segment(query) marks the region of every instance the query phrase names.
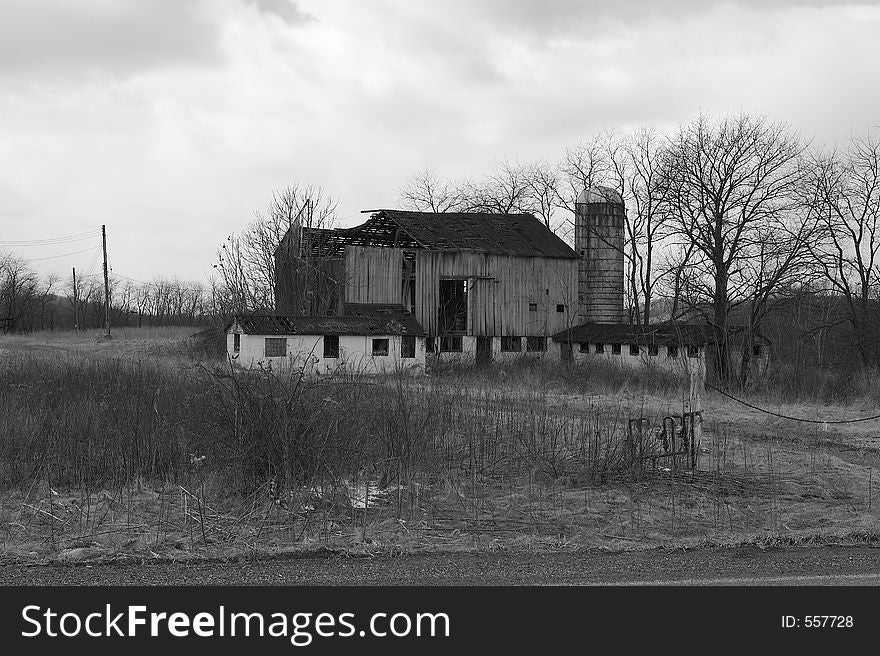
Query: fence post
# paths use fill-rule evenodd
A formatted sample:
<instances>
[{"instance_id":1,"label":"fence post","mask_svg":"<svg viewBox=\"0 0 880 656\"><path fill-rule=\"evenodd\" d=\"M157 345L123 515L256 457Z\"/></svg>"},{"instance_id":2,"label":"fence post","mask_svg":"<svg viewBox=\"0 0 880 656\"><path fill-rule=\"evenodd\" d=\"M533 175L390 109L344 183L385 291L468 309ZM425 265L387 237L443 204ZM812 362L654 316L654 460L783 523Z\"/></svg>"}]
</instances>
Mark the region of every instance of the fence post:
<instances>
[{"instance_id":1,"label":"fence post","mask_svg":"<svg viewBox=\"0 0 880 656\"><path fill-rule=\"evenodd\" d=\"M689 402L691 415L690 448L690 454L691 468L696 469L698 450L698 446L701 440L702 434L702 399L705 381L705 376L704 369L700 366L694 366L690 372L690 379Z\"/></svg>"}]
</instances>

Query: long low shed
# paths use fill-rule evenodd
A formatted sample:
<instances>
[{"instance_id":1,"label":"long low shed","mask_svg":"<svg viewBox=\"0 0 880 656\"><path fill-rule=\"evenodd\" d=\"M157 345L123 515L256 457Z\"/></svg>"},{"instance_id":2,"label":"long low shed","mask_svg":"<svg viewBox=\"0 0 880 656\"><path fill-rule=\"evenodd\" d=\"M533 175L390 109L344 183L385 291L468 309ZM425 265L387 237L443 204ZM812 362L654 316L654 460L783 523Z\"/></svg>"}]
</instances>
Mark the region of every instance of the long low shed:
<instances>
[{"instance_id":1,"label":"long low shed","mask_svg":"<svg viewBox=\"0 0 880 656\"><path fill-rule=\"evenodd\" d=\"M371 374L407 370L413 373L425 373L425 332L412 315L400 313L386 316L336 316L330 317L243 315L233 317L226 327L228 356L236 363L247 368L257 367L288 368L310 374L329 374L341 369Z\"/></svg>"}]
</instances>

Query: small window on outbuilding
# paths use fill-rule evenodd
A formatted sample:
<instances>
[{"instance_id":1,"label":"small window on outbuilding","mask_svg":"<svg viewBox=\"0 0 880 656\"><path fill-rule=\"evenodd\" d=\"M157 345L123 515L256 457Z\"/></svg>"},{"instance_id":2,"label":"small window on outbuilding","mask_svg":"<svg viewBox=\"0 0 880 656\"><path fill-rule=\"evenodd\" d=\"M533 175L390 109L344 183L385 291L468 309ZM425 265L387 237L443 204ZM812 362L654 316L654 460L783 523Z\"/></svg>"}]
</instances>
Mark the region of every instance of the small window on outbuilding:
<instances>
[{"instance_id":1,"label":"small window on outbuilding","mask_svg":"<svg viewBox=\"0 0 880 656\"><path fill-rule=\"evenodd\" d=\"M339 336L331 335L326 335L323 339L323 358L339 358Z\"/></svg>"},{"instance_id":2,"label":"small window on outbuilding","mask_svg":"<svg viewBox=\"0 0 880 656\"><path fill-rule=\"evenodd\" d=\"M385 338L372 339L372 356L387 356L389 353L389 339Z\"/></svg>"},{"instance_id":3,"label":"small window on outbuilding","mask_svg":"<svg viewBox=\"0 0 880 656\"><path fill-rule=\"evenodd\" d=\"M556 312L559 313L564 313L565 311L565 304L557 304L556 307Z\"/></svg>"},{"instance_id":4,"label":"small window on outbuilding","mask_svg":"<svg viewBox=\"0 0 880 656\"><path fill-rule=\"evenodd\" d=\"M579 345L579 352L584 353L589 353L589 343L587 342L580 342Z\"/></svg>"},{"instance_id":5,"label":"small window on outbuilding","mask_svg":"<svg viewBox=\"0 0 880 656\"><path fill-rule=\"evenodd\" d=\"M241 340L241 336L238 332L233 335L233 353L240 353Z\"/></svg>"},{"instance_id":6,"label":"small window on outbuilding","mask_svg":"<svg viewBox=\"0 0 880 656\"><path fill-rule=\"evenodd\" d=\"M527 352L541 352L546 351L546 337L533 337L529 336L531 337L527 337L527 341L526 348Z\"/></svg>"},{"instance_id":7,"label":"small window on outbuilding","mask_svg":"<svg viewBox=\"0 0 880 656\"><path fill-rule=\"evenodd\" d=\"M522 348L522 344L521 337L517 336L501 336L500 352L521 352Z\"/></svg>"},{"instance_id":8,"label":"small window on outbuilding","mask_svg":"<svg viewBox=\"0 0 880 656\"><path fill-rule=\"evenodd\" d=\"M287 338L272 338L266 337L264 344L264 355L267 357L286 357L287 353Z\"/></svg>"},{"instance_id":9,"label":"small window on outbuilding","mask_svg":"<svg viewBox=\"0 0 880 656\"><path fill-rule=\"evenodd\" d=\"M640 353L640 347L636 344L630 344L629 347L629 351L630 355L638 356Z\"/></svg>"},{"instance_id":10,"label":"small window on outbuilding","mask_svg":"<svg viewBox=\"0 0 880 656\"><path fill-rule=\"evenodd\" d=\"M413 335L403 335L401 338L401 358L415 358L416 354L416 337Z\"/></svg>"},{"instance_id":11,"label":"small window on outbuilding","mask_svg":"<svg viewBox=\"0 0 880 656\"><path fill-rule=\"evenodd\" d=\"M651 344L647 346L648 355L651 356L657 356L659 352L659 347L655 344Z\"/></svg>"},{"instance_id":12,"label":"small window on outbuilding","mask_svg":"<svg viewBox=\"0 0 880 656\"><path fill-rule=\"evenodd\" d=\"M690 358L695 358L699 357L699 347L696 345L688 345L687 350L687 356Z\"/></svg>"},{"instance_id":13,"label":"small window on outbuilding","mask_svg":"<svg viewBox=\"0 0 880 656\"><path fill-rule=\"evenodd\" d=\"M667 357L673 358L678 357L678 344L669 344L667 347Z\"/></svg>"},{"instance_id":14,"label":"small window on outbuilding","mask_svg":"<svg viewBox=\"0 0 880 656\"><path fill-rule=\"evenodd\" d=\"M462 340L461 336L446 336L441 339L440 346L440 352L462 352Z\"/></svg>"},{"instance_id":15,"label":"small window on outbuilding","mask_svg":"<svg viewBox=\"0 0 880 656\"><path fill-rule=\"evenodd\" d=\"M612 355L620 355L621 353L621 344L617 343L611 345L612 350L611 351Z\"/></svg>"},{"instance_id":16,"label":"small window on outbuilding","mask_svg":"<svg viewBox=\"0 0 880 656\"><path fill-rule=\"evenodd\" d=\"M532 312L536 312L537 310L537 303L529 303L528 306L529 311Z\"/></svg>"},{"instance_id":17,"label":"small window on outbuilding","mask_svg":"<svg viewBox=\"0 0 880 656\"><path fill-rule=\"evenodd\" d=\"M595 353L598 354L604 354L605 352L604 343L596 343L595 346Z\"/></svg>"}]
</instances>

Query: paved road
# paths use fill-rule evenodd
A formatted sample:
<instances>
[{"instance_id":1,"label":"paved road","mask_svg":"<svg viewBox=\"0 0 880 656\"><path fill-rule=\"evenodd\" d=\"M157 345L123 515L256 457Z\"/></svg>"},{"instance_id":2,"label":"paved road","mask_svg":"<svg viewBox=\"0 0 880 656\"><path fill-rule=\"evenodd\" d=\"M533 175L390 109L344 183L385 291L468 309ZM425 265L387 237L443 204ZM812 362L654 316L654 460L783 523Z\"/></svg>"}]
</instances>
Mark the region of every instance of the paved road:
<instances>
[{"instance_id":1,"label":"paved road","mask_svg":"<svg viewBox=\"0 0 880 656\"><path fill-rule=\"evenodd\" d=\"M698 585L880 585L880 549L865 547L810 547L761 549L754 547L694 549L690 551L609 552L426 554L373 558L327 555L228 562L202 561L192 563L147 561L143 563L0 566L0 585L471 585L642 585L647 584Z\"/></svg>"}]
</instances>

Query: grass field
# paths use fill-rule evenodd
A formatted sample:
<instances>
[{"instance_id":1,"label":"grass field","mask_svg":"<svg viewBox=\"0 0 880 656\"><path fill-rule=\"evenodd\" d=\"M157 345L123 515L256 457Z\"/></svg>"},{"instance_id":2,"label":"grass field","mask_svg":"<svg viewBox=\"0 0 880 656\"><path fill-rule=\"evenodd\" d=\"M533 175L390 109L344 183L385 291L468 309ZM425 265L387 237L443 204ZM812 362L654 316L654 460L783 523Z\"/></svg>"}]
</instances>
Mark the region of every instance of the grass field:
<instances>
[{"instance_id":1,"label":"grass field","mask_svg":"<svg viewBox=\"0 0 880 656\"><path fill-rule=\"evenodd\" d=\"M616 369L573 369L520 365L481 371L450 367L425 378L345 376L309 379L233 369L186 328L115 331L113 341L96 334L49 334L0 338L0 523L3 529L3 557L8 561L227 556L327 548L374 553L420 550L642 548L738 543L783 544L811 541L876 541L878 521L876 468L880 465L880 422L833 425L794 422L759 413L709 391L704 399L704 429L695 470L664 459L634 458L627 430L629 420L643 418L654 427L667 415L680 413L686 384L661 373L639 376ZM781 403L765 394L749 400L777 412L819 421L876 414L873 399L852 397L845 403ZM657 448L655 434L647 430L638 440L645 453Z\"/></svg>"}]
</instances>

